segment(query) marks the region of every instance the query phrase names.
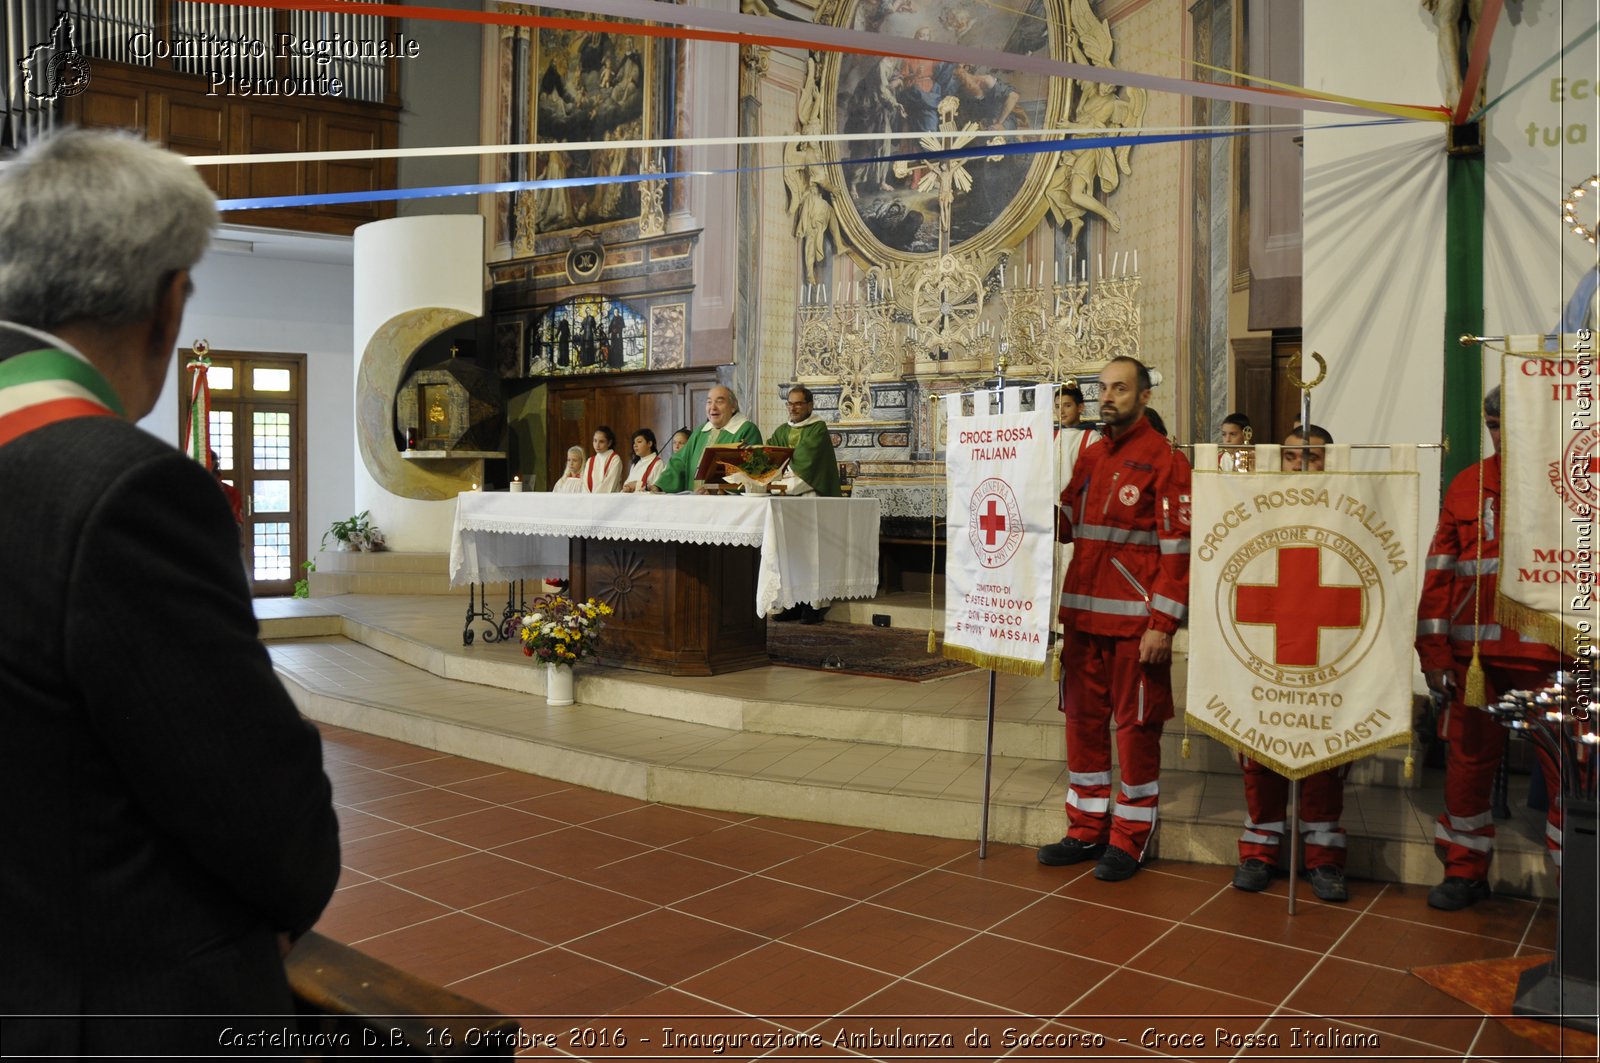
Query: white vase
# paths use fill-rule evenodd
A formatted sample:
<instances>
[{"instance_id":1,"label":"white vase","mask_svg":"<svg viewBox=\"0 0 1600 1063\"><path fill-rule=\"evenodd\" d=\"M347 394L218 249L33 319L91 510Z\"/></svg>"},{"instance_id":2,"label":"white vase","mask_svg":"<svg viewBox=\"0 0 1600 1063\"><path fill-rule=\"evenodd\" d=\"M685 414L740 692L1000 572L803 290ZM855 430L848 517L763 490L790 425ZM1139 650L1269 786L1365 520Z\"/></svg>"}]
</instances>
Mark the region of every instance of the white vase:
<instances>
[{"instance_id":1,"label":"white vase","mask_svg":"<svg viewBox=\"0 0 1600 1063\"><path fill-rule=\"evenodd\" d=\"M574 704L574 683L573 670L570 665L552 663L547 665L546 689L547 693L547 704L551 706L568 706Z\"/></svg>"}]
</instances>

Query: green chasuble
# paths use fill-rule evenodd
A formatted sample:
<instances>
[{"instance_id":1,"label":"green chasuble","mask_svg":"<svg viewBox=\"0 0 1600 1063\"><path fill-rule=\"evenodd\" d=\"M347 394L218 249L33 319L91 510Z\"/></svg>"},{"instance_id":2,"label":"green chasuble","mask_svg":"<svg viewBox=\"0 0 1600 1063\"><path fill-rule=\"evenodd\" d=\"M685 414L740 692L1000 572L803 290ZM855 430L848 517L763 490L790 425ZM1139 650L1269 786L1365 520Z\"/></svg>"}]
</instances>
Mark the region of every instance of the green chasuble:
<instances>
[{"instance_id":1,"label":"green chasuble","mask_svg":"<svg viewBox=\"0 0 1600 1063\"><path fill-rule=\"evenodd\" d=\"M687 443L674 454L658 478L656 486L663 493L677 493L693 490L701 457L706 447L714 443L720 445L742 444L760 446L763 442L759 429L754 423L737 413L722 430L717 430L707 421L691 435Z\"/></svg>"},{"instance_id":2,"label":"green chasuble","mask_svg":"<svg viewBox=\"0 0 1600 1063\"><path fill-rule=\"evenodd\" d=\"M841 497L838 465L827 424L819 417L813 415L800 425L784 424L775 430L767 442L773 446L793 447L794 452L790 462L791 470L820 496Z\"/></svg>"}]
</instances>

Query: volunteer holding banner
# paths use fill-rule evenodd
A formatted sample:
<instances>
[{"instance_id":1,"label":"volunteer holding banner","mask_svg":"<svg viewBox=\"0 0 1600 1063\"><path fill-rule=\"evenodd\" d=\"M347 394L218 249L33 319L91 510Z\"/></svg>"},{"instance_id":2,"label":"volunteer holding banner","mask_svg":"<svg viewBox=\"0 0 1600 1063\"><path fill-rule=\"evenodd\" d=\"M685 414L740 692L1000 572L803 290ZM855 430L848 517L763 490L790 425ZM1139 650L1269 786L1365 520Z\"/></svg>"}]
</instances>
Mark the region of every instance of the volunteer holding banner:
<instances>
[{"instance_id":1,"label":"volunteer holding banner","mask_svg":"<svg viewBox=\"0 0 1600 1063\"><path fill-rule=\"evenodd\" d=\"M1562 659L1558 651L1496 622L1496 605L1504 508L1501 504L1501 387L1495 387L1483 401L1484 420L1495 453L1458 474L1448 488L1428 556L1415 644L1428 687L1449 697L1449 707L1440 720L1440 735L1448 742L1444 811L1435 825L1435 843L1445 864L1445 877L1428 895L1429 906L1448 911L1466 908L1489 895L1488 872L1495 832L1489 793L1508 741L1508 730L1481 707L1513 689L1541 689ZM1551 380L1534 378L1528 417L1515 423L1516 452L1527 453L1525 481L1548 480L1549 457L1561 448L1559 435L1566 422L1552 405L1539 401ZM1559 548L1564 508L1558 499L1529 491L1518 503L1525 516L1542 515L1544 535L1531 541ZM1560 778L1555 765L1543 765L1549 797L1546 840L1553 859L1559 864L1561 835ZM1521 358L1506 366L1506 381L1518 382ZM1546 448L1539 441L1553 425L1558 437ZM1508 543L1508 558L1518 557Z\"/></svg>"},{"instance_id":2,"label":"volunteer holding banner","mask_svg":"<svg viewBox=\"0 0 1600 1063\"><path fill-rule=\"evenodd\" d=\"M1138 872L1155 828L1159 795L1160 739L1164 723L1174 713L1170 671L1172 635L1185 618L1188 593L1190 464L1145 418L1153 384L1149 369L1137 359L1119 356L1100 372L1100 412L1107 439L1081 454L1069 485L1057 537L1077 545L1062 589L1060 613L1063 629L1061 707L1067 718L1067 836L1038 850L1039 863L1057 867L1096 858L1095 878L1121 882ZM1110 722L1115 718L1121 788L1113 810L1111 796Z\"/></svg>"}]
</instances>

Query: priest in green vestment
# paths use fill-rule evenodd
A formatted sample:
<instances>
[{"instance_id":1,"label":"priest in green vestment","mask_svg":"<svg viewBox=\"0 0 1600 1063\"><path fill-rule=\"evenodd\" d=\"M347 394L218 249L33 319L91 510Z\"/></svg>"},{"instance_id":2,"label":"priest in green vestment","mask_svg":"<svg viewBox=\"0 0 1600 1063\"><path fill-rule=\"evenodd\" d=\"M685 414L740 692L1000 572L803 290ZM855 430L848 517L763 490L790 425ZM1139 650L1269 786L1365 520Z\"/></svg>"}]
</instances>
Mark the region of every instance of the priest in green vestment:
<instances>
[{"instance_id":1,"label":"priest in green vestment","mask_svg":"<svg viewBox=\"0 0 1600 1063\"><path fill-rule=\"evenodd\" d=\"M663 493L679 493L696 489L695 478L703 452L708 445L733 445L762 446L763 440L758 427L739 413L738 401L730 389L719 385L711 389L706 398L707 422L694 431L687 442L677 450L651 490Z\"/></svg>"},{"instance_id":2,"label":"priest in green vestment","mask_svg":"<svg viewBox=\"0 0 1600 1063\"><path fill-rule=\"evenodd\" d=\"M776 429L768 440L768 445L792 447L794 452L787 466L774 483L783 485L788 496L809 495L841 497L839 470L827 423L813 413L813 396L809 389L797 384L790 389L787 396L788 422ZM772 619L779 622L798 621L803 624L813 625L821 622L831 603L827 598L815 601L798 603L775 614Z\"/></svg>"},{"instance_id":3,"label":"priest in green vestment","mask_svg":"<svg viewBox=\"0 0 1600 1063\"><path fill-rule=\"evenodd\" d=\"M775 482L784 485L789 496L814 493L826 497L841 496L839 470L827 423L813 413L813 396L808 388L796 384L788 393L787 402L789 421L775 430L767 441L768 445L794 448L794 452L785 471Z\"/></svg>"}]
</instances>

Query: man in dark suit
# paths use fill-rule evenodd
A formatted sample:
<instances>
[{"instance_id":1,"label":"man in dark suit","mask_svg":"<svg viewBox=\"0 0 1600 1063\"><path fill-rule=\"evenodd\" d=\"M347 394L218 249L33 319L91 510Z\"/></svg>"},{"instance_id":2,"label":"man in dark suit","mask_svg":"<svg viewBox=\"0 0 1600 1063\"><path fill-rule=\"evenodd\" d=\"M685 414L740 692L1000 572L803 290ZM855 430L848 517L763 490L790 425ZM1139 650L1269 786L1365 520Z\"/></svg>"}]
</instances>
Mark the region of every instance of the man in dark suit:
<instances>
[{"instance_id":1,"label":"man in dark suit","mask_svg":"<svg viewBox=\"0 0 1600 1063\"><path fill-rule=\"evenodd\" d=\"M340 873L337 828L317 732L295 710L258 638L228 503L204 467L133 424L151 411L167 379L191 280L217 219L213 197L193 168L176 156L123 135L68 131L34 144L0 173L0 653L0 908L8 919L0 984L0 1049L7 1054L219 1054L221 1030L293 1031L293 1019L242 1019L293 1013L282 960L292 939L316 922Z\"/></svg>"}]
</instances>

